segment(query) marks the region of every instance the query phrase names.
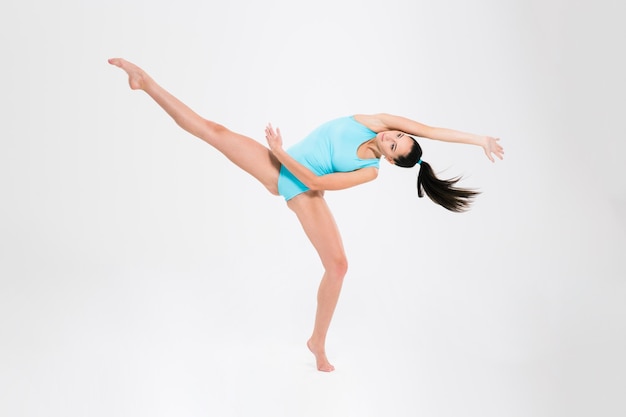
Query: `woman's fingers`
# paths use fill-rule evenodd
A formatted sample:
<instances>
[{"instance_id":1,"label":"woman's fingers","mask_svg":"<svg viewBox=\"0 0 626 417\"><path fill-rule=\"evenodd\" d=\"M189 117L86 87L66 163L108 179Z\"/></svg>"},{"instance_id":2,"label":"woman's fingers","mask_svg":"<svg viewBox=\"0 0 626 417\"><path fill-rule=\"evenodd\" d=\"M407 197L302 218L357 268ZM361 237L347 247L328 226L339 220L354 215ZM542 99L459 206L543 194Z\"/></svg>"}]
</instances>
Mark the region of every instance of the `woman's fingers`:
<instances>
[{"instance_id":1,"label":"woman's fingers","mask_svg":"<svg viewBox=\"0 0 626 417\"><path fill-rule=\"evenodd\" d=\"M484 150L486 154L490 161L495 162L493 155L494 155L501 160L503 159L503 153L504 155L503 147L497 142L501 139L497 138L491 138L490 136Z\"/></svg>"},{"instance_id":2,"label":"woman's fingers","mask_svg":"<svg viewBox=\"0 0 626 417\"><path fill-rule=\"evenodd\" d=\"M266 139L269 145L272 150L282 147L282 140L280 134L280 129L274 130L273 126L269 122L265 130L266 135Z\"/></svg>"}]
</instances>

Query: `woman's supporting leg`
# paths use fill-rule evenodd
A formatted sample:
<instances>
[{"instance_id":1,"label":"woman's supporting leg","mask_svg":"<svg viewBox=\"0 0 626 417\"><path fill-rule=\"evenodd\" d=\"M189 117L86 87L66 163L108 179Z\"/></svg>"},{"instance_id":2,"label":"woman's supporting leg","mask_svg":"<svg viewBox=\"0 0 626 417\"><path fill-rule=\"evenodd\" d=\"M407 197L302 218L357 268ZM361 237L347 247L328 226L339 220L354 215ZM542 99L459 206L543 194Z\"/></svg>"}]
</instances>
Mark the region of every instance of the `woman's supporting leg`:
<instances>
[{"instance_id":1,"label":"woman's supporting leg","mask_svg":"<svg viewBox=\"0 0 626 417\"><path fill-rule=\"evenodd\" d=\"M109 63L122 69L128 74L130 87L134 90L144 90L161 107L168 113L181 128L210 144L238 166L256 178L273 194L278 194L277 185L280 165L269 149L253 139L236 133L214 122L204 119L183 103L156 83L147 73L137 66L121 58L109 59Z\"/></svg>"},{"instance_id":2,"label":"woman's supporting leg","mask_svg":"<svg viewBox=\"0 0 626 417\"><path fill-rule=\"evenodd\" d=\"M320 284L317 296L317 309L313 333L306 344L315 356L318 370L329 372L335 369L327 359L325 349L326 337L342 286L344 277L347 271L347 262L340 234L330 210L323 197L323 192L315 191L309 191L295 197L288 201L288 205L296 214L305 232L320 256L325 271Z\"/></svg>"}]
</instances>

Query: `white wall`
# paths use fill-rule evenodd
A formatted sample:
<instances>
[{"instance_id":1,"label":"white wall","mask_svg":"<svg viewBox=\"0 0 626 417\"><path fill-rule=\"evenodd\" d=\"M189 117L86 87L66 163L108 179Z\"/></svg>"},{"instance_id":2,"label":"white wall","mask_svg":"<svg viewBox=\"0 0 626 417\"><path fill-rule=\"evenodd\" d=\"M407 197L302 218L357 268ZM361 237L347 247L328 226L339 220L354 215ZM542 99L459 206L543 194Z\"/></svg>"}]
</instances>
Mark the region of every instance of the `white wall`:
<instances>
[{"instance_id":1,"label":"white wall","mask_svg":"<svg viewBox=\"0 0 626 417\"><path fill-rule=\"evenodd\" d=\"M546 1L318 1L307 4L287 1L85 2L4 1L0 7L0 33L2 37L0 167L0 415L272 415L451 415L618 416L626 411L617 397L625 390L625 285L626 180L620 164L625 150L621 122L625 95L622 24L617 1L584 2ZM326 379L318 378L302 345L310 330L321 267L295 219L280 197L274 197L209 147L179 129L145 94L129 91L123 73L105 62L114 55L133 60L202 115L262 141L266 122L280 126L289 145L327 119L355 113L393 112L430 124L502 137L507 159L492 165L479 149L424 141L425 159L446 175L466 175L464 184L484 191L471 212L456 216L415 195L415 170L400 170L383 163L378 182L327 196L344 237L351 267L329 339L329 353L340 371Z\"/></svg>"}]
</instances>

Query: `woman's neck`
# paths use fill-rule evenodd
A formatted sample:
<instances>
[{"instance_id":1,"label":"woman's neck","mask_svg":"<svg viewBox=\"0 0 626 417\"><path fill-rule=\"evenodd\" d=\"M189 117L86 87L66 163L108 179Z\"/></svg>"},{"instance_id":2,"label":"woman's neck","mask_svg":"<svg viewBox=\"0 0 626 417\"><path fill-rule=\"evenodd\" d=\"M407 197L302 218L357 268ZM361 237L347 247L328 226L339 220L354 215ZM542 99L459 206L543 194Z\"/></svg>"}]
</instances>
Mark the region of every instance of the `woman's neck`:
<instances>
[{"instance_id":1,"label":"woman's neck","mask_svg":"<svg viewBox=\"0 0 626 417\"><path fill-rule=\"evenodd\" d=\"M382 155L382 153L379 148L375 139L375 138L372 139L364 143L364 147L370 155L374 154L374 157L379 159Z\"/></svg>"}]
</instances>

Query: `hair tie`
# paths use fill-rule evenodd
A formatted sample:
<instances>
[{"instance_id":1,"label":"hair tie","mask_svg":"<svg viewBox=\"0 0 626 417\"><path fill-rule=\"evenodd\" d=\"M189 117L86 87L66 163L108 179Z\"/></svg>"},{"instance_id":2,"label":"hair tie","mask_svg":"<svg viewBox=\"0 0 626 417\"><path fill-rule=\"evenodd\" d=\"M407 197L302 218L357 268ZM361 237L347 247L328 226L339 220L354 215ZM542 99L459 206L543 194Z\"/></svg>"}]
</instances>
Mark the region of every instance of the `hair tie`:
<instances>
[{"instance_id":1,"label":"hair tie","mask_svg":"<svg viewBox=\"0 0 626 417\"><path fill-rule=\"evenodd\" d=\"M421 165L422 161L420 158L417 162L417 164Z\"/></svg>"}]
</instances>

